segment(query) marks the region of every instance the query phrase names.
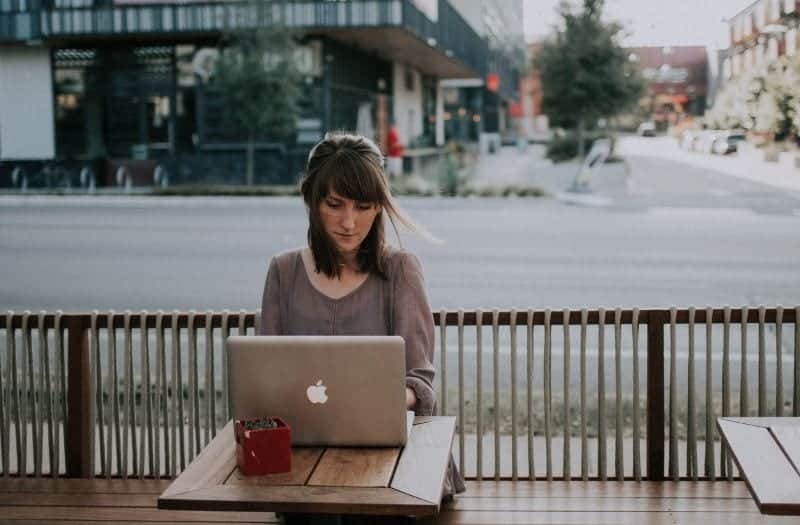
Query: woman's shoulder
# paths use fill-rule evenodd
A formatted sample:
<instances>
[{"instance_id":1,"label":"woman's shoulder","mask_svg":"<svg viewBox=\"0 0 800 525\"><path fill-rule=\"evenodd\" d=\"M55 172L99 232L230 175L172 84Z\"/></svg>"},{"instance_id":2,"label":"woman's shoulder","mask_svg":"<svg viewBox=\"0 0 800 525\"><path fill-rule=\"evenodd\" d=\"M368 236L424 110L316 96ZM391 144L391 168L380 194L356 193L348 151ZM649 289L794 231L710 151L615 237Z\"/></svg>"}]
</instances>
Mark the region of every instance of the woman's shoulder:
<instances>
[{"instance_id":1,"label":"woman's shoulder","mask_svg":"<svg viewBox=\"0 0 800 525\"><path fill-rule=\"evenodd\" d=\"M385 248L384 255L386 263L387 274L390 280L395 279L401 276L406 275L410 272L422 275L422 266L418 257L412 252L406 249L393 246L389 246Z\"/></svg>"},{"instance_id":2,"label":"woman's shoulder","mask_svg":"<svg viewBox=\"0 0 800 525\"><path fill-rule=\"evenodd\" d=\"M270 268L276 268L279 273L284 274L289 270L293 268L302 253L303 247L289 249L278 253L272 257L270 264Z\"/></svg>"}]
</instances>

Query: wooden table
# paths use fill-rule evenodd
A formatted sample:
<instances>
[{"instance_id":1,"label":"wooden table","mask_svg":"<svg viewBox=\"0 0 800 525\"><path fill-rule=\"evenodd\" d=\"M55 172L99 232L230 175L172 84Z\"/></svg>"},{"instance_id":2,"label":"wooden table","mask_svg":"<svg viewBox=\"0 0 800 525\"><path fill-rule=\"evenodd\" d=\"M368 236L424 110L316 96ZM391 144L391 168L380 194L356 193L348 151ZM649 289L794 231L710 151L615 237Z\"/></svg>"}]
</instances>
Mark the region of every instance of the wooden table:
<instances>
[{"instance_id":1,"label":"wooden table","mask_svg":"<svg viewBox=\"0 0 800 525\"><path fill-rule=\"evenodd\" d=\"M718 427L759 509L763 514L800 515L800 417L764 418L747 417L743 418L725 417L717 420Z\"/></svg>"},{"instance_id":2,"label":"wooden table","mask_svg":"<svg viewBox=\"0 0 800 525\"><path fill-rule=\"evenodd\" d=\"M416 417L408 442L404 448L292 448L292 471L288 473L249 477L241 474L236 464L233 423L229 422L207 446L158 498L158 507L162 509L230 511L255 511L388 515L421 517L438 514L445 475L450 456L455 427L455 417Z\"/></svg>"}]
</instances>

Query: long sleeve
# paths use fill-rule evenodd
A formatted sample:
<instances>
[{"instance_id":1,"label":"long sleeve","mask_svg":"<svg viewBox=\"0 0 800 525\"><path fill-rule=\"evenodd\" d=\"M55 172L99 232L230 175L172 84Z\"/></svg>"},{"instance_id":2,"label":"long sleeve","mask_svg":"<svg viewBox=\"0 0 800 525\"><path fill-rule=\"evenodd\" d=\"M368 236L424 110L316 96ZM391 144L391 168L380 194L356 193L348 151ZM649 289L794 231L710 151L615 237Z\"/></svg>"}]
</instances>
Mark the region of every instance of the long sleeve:
<instances>
[{"instance_id":1,"label":"long sleeve","mask_svg":"<svg viewBox=\"0 0 800 525\"><path fill-rule=\"evenodd\" d=\"M393 302L392 309L394 334L402 336L405 342L406 374L406 383L415 393L417 400L415 411L417 415L431 415L436 401L433 385L435 370L433 363L434 351L434 321L425 291L421 264L413 254L401 253L394 284Z\"/></svg>"},{"instance_id":2,"label":"long sleeve","mask_svg":"<svg viewBox=\"0 0 800 525\"><path fill-rule=\"evenodd\" d=\"M266 279L262 299L261 314L260 333L257 335L281 335L282 331L281 326L280 287L280 279L278 267L277 258L272 258L268 271Z\"/></svg>"}]
</instances>

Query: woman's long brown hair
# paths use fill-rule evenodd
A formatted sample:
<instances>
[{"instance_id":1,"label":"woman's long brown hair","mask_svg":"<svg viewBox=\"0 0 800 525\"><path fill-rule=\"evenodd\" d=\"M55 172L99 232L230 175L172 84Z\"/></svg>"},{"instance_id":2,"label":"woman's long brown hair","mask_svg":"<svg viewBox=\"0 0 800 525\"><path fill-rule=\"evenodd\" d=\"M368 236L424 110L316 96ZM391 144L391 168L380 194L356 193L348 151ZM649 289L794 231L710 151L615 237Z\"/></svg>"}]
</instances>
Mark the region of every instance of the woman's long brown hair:
<instances>
[{"instance_id":1,"label":"woman's long brown hair","mask_svg":"<svg viewBox=\"0 0 800 525\"><path fill-rule=\"evenodd\" d=\"M396 221L412 231L423 231L405 216L398 208L392 197L383 166L383 155L375 143L366 137L344 133L328 133L310 152L304 177L301 183L301 192L309 214L308 241L313 257L316 271L321 272L331 278L341 276L340 257L333 241L324 230L320 214L320 205L331 190L348 199L379 206L382 210L376 217L370 230L359 248L356 258L360 271L375 273L386 280L384 217L388 218L399 238Z\"/></svg>"}]
</instances>

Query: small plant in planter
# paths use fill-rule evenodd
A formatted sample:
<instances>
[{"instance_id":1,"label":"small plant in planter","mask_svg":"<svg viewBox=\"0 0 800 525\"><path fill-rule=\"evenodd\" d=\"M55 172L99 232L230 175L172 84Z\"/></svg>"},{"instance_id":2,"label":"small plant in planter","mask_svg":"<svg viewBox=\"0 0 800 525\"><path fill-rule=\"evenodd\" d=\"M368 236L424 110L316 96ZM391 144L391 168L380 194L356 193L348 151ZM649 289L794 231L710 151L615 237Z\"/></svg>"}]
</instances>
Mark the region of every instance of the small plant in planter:
<instances>
[{"instance_id":1,"label":"small plant in planter","mask_svg":"<svg viewBox=\"0 0 800 525\"><path fill-rule=\"evenodd\" d=\"M291 471L291 440L290 427L279 417L266 417L241 420L236 420L234 428L236 444L237 463L241 472L245 475L260 475L289 472Z\"/></svg>"},{"instance_id":2,"label":"small plant in planter","mask_svg":"<svg viewBox=\"0 0 800 525\"><path fill-rule=\"evenodd\" d=\"M256 418L258 419L244 420L244 430L250 430L270 428L278 428L279 425L278 420L271 418Z\"/></svg>"}]
</instances>

